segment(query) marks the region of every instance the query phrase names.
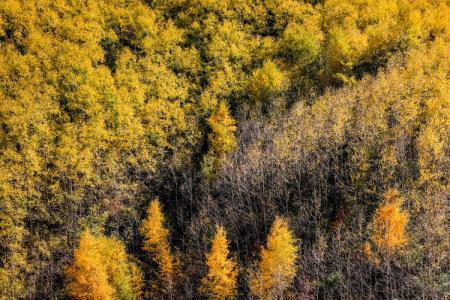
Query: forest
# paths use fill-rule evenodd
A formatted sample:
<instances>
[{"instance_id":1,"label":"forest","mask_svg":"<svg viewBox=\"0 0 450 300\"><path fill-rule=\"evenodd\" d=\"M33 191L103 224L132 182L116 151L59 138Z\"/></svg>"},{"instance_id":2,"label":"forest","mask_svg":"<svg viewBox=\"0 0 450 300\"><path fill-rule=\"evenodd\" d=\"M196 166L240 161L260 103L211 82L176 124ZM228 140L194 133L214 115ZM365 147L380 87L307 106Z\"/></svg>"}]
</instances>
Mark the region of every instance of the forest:
<instances>
[{"instance_id":1,"label":"forest","mask_svg":"<svg viewBox=\"0 0 450 300\"><path fill-rule=\"evenodd\" d=\"M266 300L311 299L450 299L450 0L0 0L0 299L136 300L141 299L256 299Z\"/></svg>"}]
</instances>

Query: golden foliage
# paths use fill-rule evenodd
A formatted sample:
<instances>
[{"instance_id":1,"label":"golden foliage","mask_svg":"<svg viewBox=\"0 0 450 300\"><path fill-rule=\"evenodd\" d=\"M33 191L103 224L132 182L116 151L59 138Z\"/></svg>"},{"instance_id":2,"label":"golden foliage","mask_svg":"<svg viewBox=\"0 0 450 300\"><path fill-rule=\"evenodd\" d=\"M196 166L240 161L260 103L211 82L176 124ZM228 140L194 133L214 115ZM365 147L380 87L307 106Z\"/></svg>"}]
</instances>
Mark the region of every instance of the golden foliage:
<instances>
[{"instance_id":1,"label":"golden foliage","mask_svg":"<svg viewBox=\"0 0 450 300\"><path fill-rule=\"evenodd\" d=\"M303 158L314 164L329 151L348 157L349 191L348 203L360 199L376 199L386 185L405 184L425 202L448 190L450 155L450 87L449 82L450 4L448 0L335 0L313 1L281 0L182 0L130 1L1 0L0 5L0 228L0 295L8 299L37 297L35 293L46 293L40 284L43 278L61 275L80 225L88 223L98 226L119 226L117 221L135 215L141 206L142 193L151 180L163 180L165 169L195 168L198 155L203 156L202 168L205 174L212 174L237 147L235 116L251 119L259 104L298 101L292 110L292 118L286 118L286 129L275 141L276 155L292 163ZM163 274L173 272L173 258L168 246L158 248ZM48 293L60 293L61 282L52 281ZM326 88L355 83L337 91ZM210 152L202 153L207 138ZM41 245L32 251L27 248L36 244ZM133 240L132 233L123 238ZM315 99L315 91L323 94Z\"/></svg>"},{"instance_id":2,"label":"golden foliage","mask_svg":"<svg viewBox=\"0 0 450 300\"><path fill-rule=\"evenodd\" d=\"M114 290L110 285L108 279L108 275L101 248L102 246L94 236L89 232L85 232L80 238L79 246L74 253L74 260L73 265L67 268L66 273L69 283L67 287L69 295L76 299L112 299Z\"/></svg>"},{"instance_id":3,"label":"golden foliage","mask_svg":"<svg viewBox=\"0 0 450 300\"><path fill-rule=\"evenodd\" d=\"M324 71L346 83L354 79L349 76L353 67L367 61L375 61L386 56L397 47L404 49L417 46L421 42L437 36L448 39L448 24L444 26L440 19L432 16L448 14L449 6L442 1L435 2L429 1L391 1L359 0L355 1L343 0L329 0L324 2L321 12L323 17L323 26L327 37L325 43L325 54L326 66Z\"/></svg>"},{"instance_id":4,"label":"golden foliage","mask_svg":"<svg viewBox=\"0 0 450 300\"><path fill-rule=\"evenodd\" d=\"M238 271L236 263L234 259L229 258L228 241L227 242L226 232L223 227L217 225L215 234L212 243L210 252L206 254L206 264L208 268L208 273L202 280L200 289L201 293L208 297L208 299L233 299L236 294L236 283Z\"/></svg>"},{"instance_id":5,"label":"golden foliage","mask_svg":"<svg viewBox=\"0 0 450 300\"><path fill-rule=\"evenodd\" d=\"M286 81L286 76L277 66L274 62L270 61L265 61L261 68L254 70L250 82L249 92L252 99L256 102L264 102L277 95L286 89L287 82Z\"/></svg>"},{"instance_id":6,"label":"golden foliage","mask_svg":"<svg viewBox=\"0 0 450 300\"><path fill-rule=\"evenodd\" d=\"M283 34L281 44L281 50L288 62L300 65L305 65L314 61L320 53L320 49L323 38L323 34L321 31L319 25L314 23L305 25L304 24L292 23L288 24Z\"/></svg>"},{"instance_id":7,"label":"golden foliage","mask_svg":"<svg viewBox=\"0 0 450 300\"><path fill-rule=\"evenodd\" d=\"M137 266L130 262L124 246L118 239L101 236L94 236L90 231L85 231L80 237L78 248L74 252L74 259L73 264L66 268L66 274L68 282L67 288L69 295L75 299L86 300L128 299L130 300L139 299L142 285L142 280L140 271Z\"/></svg>"},{"instance_id":8,"label":"golden foliage","mask_svg":"<svg viewBox=\"0 0 450 300\"><path fill-rule=\"evenodd\" d=\"M192 108L184 105L189 95L190 84L184 73L198 62L196 51L191 49L185 52L179 44L183 38L182 31L169 22L158 20L152 10L140 0L124 1L57 1L36 0L30 1L0 0L0 175L1 205L0 220L2 224L1 247L6 254L0 258L0 293L15 298L33 294L38 287L37 280L44 272L61 273L63 257L54 253L70 253L72 243L67 242L66 232L71 232L71 239L78 231L77 226L88 218L96 224L102 223L103 214L122 214L130 205L134 210L139 201L125 204L130 195L143 188L140 178L129 177L130 171L138 176L144 172L155 172L156 163L188 164L192 147L199 139L199 131L189 119L195 114ZM30 207L35 207L40 213L30 213L30 222L59 228L52 232L42 228L28 228L24 221ZM33 261L33 254L25 250L26 236L31 244L42 243L36 250L39 260ZM73 217L80 207L87 208L82 216ZM115 211L108 203L113 197L117 203ZM100 193L94 196L93 189ZM66 221L74 217L77 221Z\"/></svg>"},{"instance_id":9,"label":"golden foliage","mask_svg":"<svg viewBox=\"0 0 450 300\"><path fill-rule=\"evenodd\" d=\"M377 210L372 221L373 231L371 239L377 248L389 254L393 253L406 245L408 241L406 234L406 226L408 222L408 214L402 211L400 207L403 203L403 200L397 191L393 190L388 190L384 196L384 202Z\"/></svg>"},{"instance_id":10,"label":"golden foliage","mask_svg":"<svg viewBox=\"0 0 450 300\"><path fill-rule=\"evenodd\" d=\"M210 127L212 132L208 136L210 144L210 150L215 154L219 156L230 153L235 149L237 145L237 141L235 135L236 130L235 121L230 115L228 106L224 102L220 102L217 108L208 119L208 124Z\"/></svg>"},{"instance_id":11,"label":"golden foliage","mask_svg":"<svg viewBox=\"0 0 450 300\"><path fill-rule=\"evenodd\" d=\"M296 262L298 255L298 248L295 243L296 241L288 226L288 222L286 218L277 217L274 221L268 236L266 246L262 248L257 270L250 280L250 289L252 294L262 299L276 299L280 298L293 282L296 272Z\"/></svg>"},{"instance_id":12,"label":"golden foliage","mask_svg":"<svg viewBox=\"0 0 450 300\"><path fill-rule=\"evenodd\" d=\"M237 147L237 140L235 134L236 130L235 121L231 116L227 104L223 102L219 102L218 106L207 120L209 126L212 132L208 135L209 147L209 152L203 157L202 168L202 172L205 178L212 178L212 176L220 166L223 159L226 155L232 153Z\"/></svg>"},{"instance_id":13,"label":"golden foliage","mask_svg":"<svg viewBox=\"0 0 450 300\"><path fill-rule=\"evenodd\" d=\"M153 292L161 291L171 293L174 287L174 277L178 275L179 270L177 261L171 252L168 240L169 231L165 226L165 219L159 200L152 200L147 211L147 216L140 228L140 232L144 238L144 244L143 249L148 252L149 256L158 265L157 280L152 286Z\"/></svg>"},{"instance_id":14,"label":"golden foliage","mask_svg":"<svg viewBox=\"0 0 450 300\"><path fill-rule=\"evenodd\" d=\"M370 238L370 243L366 242L363 246L363 252L369 261L371 261L377 265L379 265L382 259L387 259L398 253L404 249L408 242L408 238L406 232L406 227L408 223L409 214L401 210L401 206L403 203L403 199L397 190L391 189L385 193L383 202L374 214L371 225L372 231Z\"/></svg>"}]
</instances>

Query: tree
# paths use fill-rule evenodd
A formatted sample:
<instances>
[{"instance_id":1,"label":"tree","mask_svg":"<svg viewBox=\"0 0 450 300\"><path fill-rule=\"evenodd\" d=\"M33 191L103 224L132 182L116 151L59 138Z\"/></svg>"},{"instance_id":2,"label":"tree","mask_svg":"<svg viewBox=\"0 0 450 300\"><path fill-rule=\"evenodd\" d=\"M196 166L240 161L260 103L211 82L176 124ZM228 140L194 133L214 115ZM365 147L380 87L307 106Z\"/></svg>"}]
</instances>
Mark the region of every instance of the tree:
<instances>
[{"instance_id":1,"label":"tree","mask_svg":"<svg viewBox=\"0 0 450 300\"><path fill-rule=\"evenodd\" d=\"M291 23L288 25L283 33L280 47L282 55L286 58L286 61L292 64L305 65L315 60L318 55L323 37L320 29L315 26L304 26L303 24Z\"/></svg>"},{"instance_id":2,"label":"tree","mask_svg":"<svg viewBox=\"0 0 450 300\"><path fill-rule=\"evenodd\" d=\"M250 289L252 294L262 299L278 299L282 297L284 292L292 283L296 273L296 262L298 255L298 247L292 233L289 229L287 219L277 216L269 232L266 246L261 250L260 259L256 273L251 276L250 283Z\"/></svg>"},{"instance_id":3,"label":"tree","mask_svg":"<svg viewBox=\"0 0 450 300\"><path fill-rule=\"evenodd\" d=\"M80 237L79 244L74 253L74 259L71 265L66 268L66 274L68 282L67 289L69 295L75 299L85 300L89 299L94 300L98 299L104 300L111 299L130 300L139 299L142 282L140 271L134 263L130 262L128 255L126 254L124 245L118 239L102 236L95 236L89 231L84 231Z\"/></svg>"},{"instance_id":4,"label":"tree","mask_svg":"<svg viewBox=\"0 0 450 300\"><path fill-rule=\"evenodd\" d=\"M165 225L165 219L159 200L152 200L147 211L147 216L140 228L140 232L144 237L144 244L143 249L148 252L151 260L156 263L158 269L157 276L157 280L152 287L153 293L157 293L160 292L170 294L173 292L174 286L174 280L179 270L178 262L172 254L170 248L168 241L169 232Z\"/></svg>"},{"instance_id":5,"label":"tree","mask_svg":"<svg viewBox=\"0 0 450 300\"><path fill-rule=\"evenodd\" d=\"M263 63L262 67L253 71L250 81L249 90L250 96L253 101L263 103L269 100L280 93L285 90L287 86L287 82L285 73L279 69L277 65L273 61L268 60Z\"/></svg>"},{"instance_id":6,"label":"tree","mask_svg":"<svg viewBox=\"0 0 450 300\"><path fill-rule=\"evenodd\" d=\"M403 199L399 197L399 193L395 190L389 190L384 197L385 199L383 205L376 211L373 221L373 234L371 238L374 243L378 248L383 249L390 253L401 248L406 245L408 240L406 236L406 226L408 222L408 214L400 210L400 208L403 203Z\"/></svg>"},{"instance_id":7,"label":"tree","mask_svg":"<svg viewBox=\"0 0 450 300\"><path fill-rule=\"evenodd\" d=\"M217 108L213 113L207 120L212 132L210 133L208 137L210 144L210 150L218 156L230 153L235 149L237 145L237 141L235 135L236 130L235 121L231 116L229 112L229 109L225 102L220 102Z\"/></svg>"},{"instance_id":8,"label":"tree","mask_svg":"<svg viewBox=\"0 0 450 300\"><path fill-rule=\"evenodd\" d=\"M237 140L235 134L236 130L235 121L230 114L229 109L225 102L220 102L215 110L208 119L207 121L212 133L208 134L209 148L208 153L204 156L202 166L202 172L206 178L210 178L218 168L224 156L234 151L237 147Z\"/></svg>"},{"instance_id":9,"label":"tree","mask_svg":"<svg viewBox=\"0 0 450 300\"><path fill-rule=\"evenodd\" d=\"M217 226L216 229L215 235L212 242L211 251L206 256L206 263L208 267L208 274L202 279L201 284L200 292L210 299L229 299L234 297L236 293L236 283L238 271L236 260L229 258L229 254L228 243L225 229L221 226Z\"/></svg>"},{"instance_id":10,"label":"tree","mask_svg":"<svg viewBox=\"0 0 450 300\"><path fill-rule=\"evenodd\" d=\"M377 253L373 253L370 243L366 243L364 246L364 251L367 257L377 263L379 262L379 255L388 258L397 253L409 242L406 233L406 228L408 221L408 213L401 211L401 206L403 203L403 199L397 190L391 189L385 193L383 202L379 208L376 211L372 221L372 233L370 240L375 248Z\"/></svg>"}]
</instances>

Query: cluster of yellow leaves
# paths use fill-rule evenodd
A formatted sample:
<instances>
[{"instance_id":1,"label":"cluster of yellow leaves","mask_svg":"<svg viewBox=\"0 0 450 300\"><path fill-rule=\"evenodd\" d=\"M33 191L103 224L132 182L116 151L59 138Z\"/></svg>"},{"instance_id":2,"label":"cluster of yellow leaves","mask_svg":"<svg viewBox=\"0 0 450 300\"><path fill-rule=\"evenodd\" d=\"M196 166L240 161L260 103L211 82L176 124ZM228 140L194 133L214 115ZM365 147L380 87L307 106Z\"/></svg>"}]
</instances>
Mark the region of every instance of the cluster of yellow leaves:
<instances>
[{"instance_id":1,"label":"cluster of yellow leaves","mask_svg":"<svg viewBox=\"0 0 450 300\"><path fill-rule=\"evenodd\" d=\"M231 153L235 149L237 145L237 141L235 135L236 130L235 121L230 115L228 107L224 102L220 102L217 108L208 119L208 124L210 127L212 132L208 136L210 144L211 150L216 155L220 156Z\"/></svg>"},{"instance_id":2,"label":"cluster of yellow leaves","mask_svg":"<svg viewBox=\"0 0 450 300\"><path fill-rule=\"evenodd\" d=\"M284 218L277 217L274 222L269 233L266 246L261 250L260 259L256 273L252 277L250 281L250 289L252 294L257 296L261 299L279 299L285 291L292 283L296 273L296 262L298 255L298 248L296 245L296 241L289 229L287 220Z\"/></svg>"},{"instance_id":3,"label":"cluster of yellow leaves","mask_svg":"<svg viewBox=\"0 0 450 300\"><path fill-rule=\"evenodd\" d=\"M373 232L371 239L378 248L382 249L388 253L392 253L397 250L402 248L406 244L408 240L406 236L406 226L408 222L408 214L402 211L400 208L404 201L399 196L398 192L394 190L389 190L385 195L384 202L377 210L373 219Z\"/></svg>"},{"instance_id":4,"label":"cluster of yellow leaves","mask_svg":"<svg viewBox=\"0 0 450 300\"><path fill-rule=\"evenodd\" d=\"M144 237L144 244L143 249L148 252L150 257L158 266L157 282L152 285L153 292L162 291L167 293L171 293L174 287L174 277L178 275L179 269L178 262L172 254L170 248L168 241L169 230L165 228L165 219L159 200L152 200L147 211L147 216L140 228L140 232Z\"/></svg>"},{"instance_id":5,"label":"cluster of yellow leaves","mask_svg":"<svg viewBox=\"0 0 450 300\"><path fill-rule=\"evenodd\" d=\"M363 250L368 259L378 264L381 258L388 258L398 253L409 242L406 233L406 227L408 223L409 214L401 210L401 205L403 204L403 200L397 191L391 189L385 193L383 202L374 214L372 221L372 233L370 237L370 240L375 247L375 254L370 245L367 241L364 245Z\"/></svg>"},{"instance_id":6,"label":"cluster of yellow leaves","mask_svg":"<svg viewBox=\"0 0 450 300\"><path fill-rule=\"evenodd\" d=\"M137 266L130 261L123 244L118 239L102 236L96 236L86 230L80 237L79 244L74 253L74 259L71 265L65 269L68 282L67 288L69 295L75 299L86 300L107 300L111 299L132 300L139 299L142 286L142 280L140 271Z\"/></svg>"},{"instance_id":7,"label":"cluster of yellow leaves","mask_svg":"<svg viewBox=\"0 0 450 300\"><path fill-rule=\"evenodd\" d=\"M278 95L287 88L287 81L286 76L277 66L274 62L270 61L265 61L261 68L254 70L251 77L250 82L249 92L253 101L258 102L264 102L270 100L270 98Z\"/></svg>"},{"instance_id":8,"label":"cluster of yellow leaves","mask_svg":"<svg viewBox=\"0 0 450 300\"><path fill-rule=\"evenodd\" d=\"M406 49L439 37L449 40L449 25L442 22L443 18L448 19L450 8L446 1L387 1L361 0L353 1L329 0L324 2L321 12L323 19L323 26L327 37L325 43L326 72L344 81L351 79L348 75L350 70L358 64L373 60L382 59L396 48Z\"/></svg>"},{"instance_id":9,"label":"cluster of yellow leaves","mask_svg":"<svg viewBox=\"0 0 450 300\"><path fill-rule=\"evenodd\" d=\"M195 112L192 106L185 105L190 96L191 84L185 73L194 74L198 59L195 48L184 49L180 46L184 34L170 22L159 20L149 6L139 0L125 1L90 1L6 0L0 2L0 180L1 199L0 220L2 226L0 245L6 254L1 258L0 275L0 293L15 298L27 293L31 295L37 284L35 280L48 269L61 273L61 268L50 267L55 252L71 253L64 232L76 232L77 221L67 221L67 215L83 206L88 211L100 211L88 217L98 224L102 213L122 213L127 196L143 187L128 175L154 171L157 164L189 164L190 154L199 138L199 130L191 120ZM32 227L29 231L23 221L30 207L36 207L39 213L30 214L30 223L36 222L45 227L51 223L62 231L53 231L45 236L34 231L46 229ZM41 261L33 261L33 255L24 250L25 236L33 243L42 243L35 256ZM111 198L118 199L115 212L109 204ZM100 199L88 190L99 190ZM83 213L80 223L88 216Z\"/></svg>"},{"instance_id":10,"label":"cluster of yellow leaves","mask_svg":"<svg viewBox=\"0 0 450 300\"><path fill-rule=\"evenodd\" d=\"M231 299L235 297L236 291L236 283L238 271L236 262L233 259L229 258L228 241L227 242L226 232L223 227L219 226L216 229L215 235L212 241L211 251L206 256L206 264L208 268L208 273L202 280L200 289L201 293L208 297L210 299Z\"/></svg>"},{"instance_id":11,"label":"cluster of yellow leaves","mask_svg":"<svg viewBox=\"0 0 450 300\"><path fill-rule=\"evenodd\" d=\"M313 22L309 22L305 24L305 21L300 24L296 23L289 23L283 33L280 43L281 52L287 61L288 62L298 66L303 66L314 61L320 53L321 44L323 40L323 34L318 25L316 20Z\"/></svg>"},{"instance_id":12,"label":"cluster of yellow leaves","mask_svg":"<svg viewBox=\"0 0 450 300\"><path fill-rule=\"evenodd\" d=\"M203 159L202 172L208 178L216 171L224 157L234 151L237 146L237 139L235 135L236 129L235 121L231 116L227 104L223 102L220 102L215 110L207 120L209 126L212 132L208 136L209 146L209 150Z\"/></svg>"}]
</instances>

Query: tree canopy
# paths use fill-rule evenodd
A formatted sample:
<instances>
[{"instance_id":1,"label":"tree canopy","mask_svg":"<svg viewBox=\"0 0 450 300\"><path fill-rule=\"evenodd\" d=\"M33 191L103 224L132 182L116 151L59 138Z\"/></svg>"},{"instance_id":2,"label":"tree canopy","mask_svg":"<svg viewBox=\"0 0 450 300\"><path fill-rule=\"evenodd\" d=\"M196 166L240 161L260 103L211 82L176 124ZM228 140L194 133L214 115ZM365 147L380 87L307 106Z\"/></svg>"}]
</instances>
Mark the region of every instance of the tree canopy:
<instances>
[{"instance_id":1,"label":"tree canopy","mask_svg":"<svg viewBox=\"0 0 450 300\"><path fill-rule=\"evenodd\" d=\"M281 284L276 297L339 299L384 298L449 298L450 208L449 204L450 138L450 2L446 0L67 0L1 0L0 5L0 299L61 299L66 297L120 299L171 297L193 299L200 298L202 281L209 268L207 258L222 257L241 272L228 272L236 297L250 297L252 287L263 285L248 274L269 274L280 265L269 246L278 242L269 229L283 231L290 263L284 268L287 285ZM209 248L216 224L223 224L212 244L221 243L221 252ZM138 293L135 283L142 272L142 293Z\"/></svg>"}]
</instances>

